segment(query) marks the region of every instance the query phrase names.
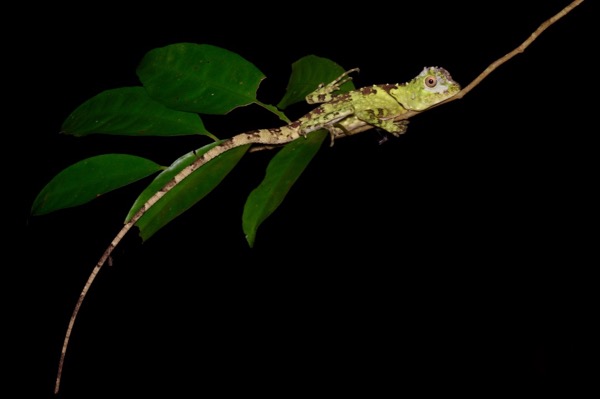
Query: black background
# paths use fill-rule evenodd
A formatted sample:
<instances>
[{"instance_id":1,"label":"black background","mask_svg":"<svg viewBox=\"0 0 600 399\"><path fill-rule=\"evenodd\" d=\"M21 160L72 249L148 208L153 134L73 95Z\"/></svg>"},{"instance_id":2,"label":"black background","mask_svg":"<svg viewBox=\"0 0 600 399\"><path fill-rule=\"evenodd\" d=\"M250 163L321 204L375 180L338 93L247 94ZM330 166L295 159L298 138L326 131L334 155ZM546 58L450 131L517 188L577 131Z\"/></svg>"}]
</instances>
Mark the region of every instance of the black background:
<instances>
[{"instance_id":1,"label":"black background","mask_svg":"<svg viewBox=\"0 0 600 399\"><path fill-rule=\"evenodd\" d=\"M353 394L370 397L414 391L479 392L502 390L522 381L542 391L587 379L584 307L590 294L585 280L593 262L593 224L596 144L591 99L597 92L597 72L591 61L591 2L586 2L550 28L522 54L502 66L464 98L412 118L407 134L378 146L379 133L369 132L323 147L276 212L259 229L255 248L248 249L240 223L245 197L260 181L272 152L248 154L217 190L143 244L133 231L114 253L114 267L103 269L86 299L73 333L59 398L190 394L216 396L256 394L283 397L296 393ZM146 157L164 165L207 142L195 137L142 139L95 136L79 139L58 134L63 120L83 101L106 89L139 84L134 71L145 52L177 42L211 43L242 55L267 75L257 94L263 102L276 104L283 94L292 63L308 53L330 58L346 68L360 67L356 86L409 80L425 66L442 65L464 86L496 59L513 49L568 1L469 3L465 2L340 5L328 9L318 4L290 4L280 11L265 4L216 6L165 4L129 12L99 4L57 11L41 25L29 18L20 23L14 36L36 38L11 42L8 66L15 67L17 92L9 101L18 105L6 118L14 123L7 134L22 143L5 147L10 178L16 177L17 199L18 247L9 247L7 264L17 277L8 280L9 331L16 332L18 340L5 342L19 353L12 366L22 397L51 397L62 339L73 306L91 269L118 229L132 202L149 181L142 181L83 206L40 217L28 216L34 197L56 173L85 157L119 151ZM247 106L222 117L206 117L207 128L221 138L251 129L278 126L278 119L256 106ZM289 117L298 117L311 108L302 104L289 109Z\"/></svg>"}]
</instances>

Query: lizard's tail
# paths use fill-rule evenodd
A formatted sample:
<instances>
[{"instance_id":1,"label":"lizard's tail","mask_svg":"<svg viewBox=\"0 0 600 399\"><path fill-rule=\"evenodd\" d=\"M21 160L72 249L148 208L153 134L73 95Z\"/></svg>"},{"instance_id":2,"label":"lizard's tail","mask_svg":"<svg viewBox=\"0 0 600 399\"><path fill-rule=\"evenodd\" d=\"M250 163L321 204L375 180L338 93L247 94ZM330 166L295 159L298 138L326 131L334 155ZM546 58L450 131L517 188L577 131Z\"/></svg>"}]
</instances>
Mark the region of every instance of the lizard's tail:
<instances>
[{"instance_id":1,"label":"lizard's tail","mask_svg":"<svg viewBox=\"0 0 600 399\"><path fill-rule=\"evenodd\" d=\"M149 209L153 207L165 194L199 168L222 153L239 146L259 143L270 144L283 144L299 137L297 129L287 128L287 135L281 134L283 129L270 130L266 129L253 131L227 139L205 153L178 173L162 188L151 197L147 201L123 227L114 238L92 271L82 290L75 306L69 322L63 343L54 390L55 394L59 391L63 367L69 341L76 318L87 293L100 270L109 258L115 248L127 233Z\"/></svg>"},{"instance_id":2,"label":"lizard's tail","mask_svg":"<svg viewBox=\"0 0 600 399\"><path fill-rule=\"evenodd\" d=\"M170 180L162 189L158 191L150 198L146 202L126 224L122 228L111 242L94 268L84 286L77 301L70 319L64 339L59 362L57 375L55 383L54 393L57 394L59 390L64 362L70 337L79 311L87 293L100 270L109 258L115 248L126 234L151 207L157 202L173 187L183 180L193 172L208 162L222 153L230 149L247 143L245 135L243 140L227 139L219 146L211 149L181 171Z\"/></svg>"},{"instance_id":3,"label":"lizard's tail","mask_svg":"<svg viewBox=\"0 0 600 399\"><path fill-rule=\"evenodd\" d=\"M105 251L88 278L83 288L77 301L70 319L64 339L59 362L57 375L55 383L54 393L57 394L59 390L60 386L62 371L67 350L68 345L75 321L82 304L88 291L100 270L109 258L112 252L125 235L137 221L140 217L127 223L122 228Z\"/></svg>"}]
</instances>

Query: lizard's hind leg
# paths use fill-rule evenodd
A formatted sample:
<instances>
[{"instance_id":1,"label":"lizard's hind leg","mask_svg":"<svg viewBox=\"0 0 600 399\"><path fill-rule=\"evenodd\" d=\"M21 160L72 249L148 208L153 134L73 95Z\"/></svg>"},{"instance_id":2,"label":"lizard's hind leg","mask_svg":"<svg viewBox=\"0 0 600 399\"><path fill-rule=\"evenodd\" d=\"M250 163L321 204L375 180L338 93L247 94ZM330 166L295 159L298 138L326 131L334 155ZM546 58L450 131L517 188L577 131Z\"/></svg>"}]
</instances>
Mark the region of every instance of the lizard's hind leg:
<instances>
[{"instance_id":1,"label":"lizard's hind leg","mask_svg":"<svg viewBox=\"0 0 600 399\"><path fill-rule=\"evenodd\" d=\"M359 68L354 68L345 72L333 81L327 84L320 83L317 89L306 96L306 102L310 104L314 104L327 102L331 100L333 92L339 90L342 85L347 82L352 80L352 77L348 76L350 73L359 71Z\"/></svg>"}]
</instances>

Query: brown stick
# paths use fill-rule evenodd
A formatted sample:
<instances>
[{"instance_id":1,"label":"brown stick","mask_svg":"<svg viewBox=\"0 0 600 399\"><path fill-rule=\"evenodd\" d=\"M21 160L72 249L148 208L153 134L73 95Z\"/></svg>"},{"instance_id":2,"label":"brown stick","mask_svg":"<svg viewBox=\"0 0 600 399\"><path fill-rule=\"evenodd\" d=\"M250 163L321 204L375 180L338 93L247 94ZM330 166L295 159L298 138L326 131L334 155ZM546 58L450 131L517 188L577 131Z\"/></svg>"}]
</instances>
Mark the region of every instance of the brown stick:
<instances>
[{"instance_id":1,"label":"brown stick","mask_svg":"<svg viewBox=\"0 0 600 399\"><path fill-rule=\"evenodd\" d=\"M497 68L518 54L523 53L526 48L543 32L554 23L563 17L577 6L581 4L584 0L574 0L559 12L539 26L523 43L513 50L492 63L467 86L454 96L435 105L432 108L451 101L457 100L462 98Z\"/></svg>"}]
</instances>

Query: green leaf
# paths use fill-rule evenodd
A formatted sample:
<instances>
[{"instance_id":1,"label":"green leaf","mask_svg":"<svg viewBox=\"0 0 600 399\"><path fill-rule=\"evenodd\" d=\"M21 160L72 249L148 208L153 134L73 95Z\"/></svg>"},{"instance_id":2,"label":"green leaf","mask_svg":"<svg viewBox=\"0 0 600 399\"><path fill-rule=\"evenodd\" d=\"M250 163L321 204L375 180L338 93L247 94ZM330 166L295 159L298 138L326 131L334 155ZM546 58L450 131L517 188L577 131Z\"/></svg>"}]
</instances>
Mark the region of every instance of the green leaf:
<instances>
[{"instance_id":1,"label":"green leaf","mask_svg":"<svg viewBox=\"0 0 600 399\"><path fill-rule=\"evenodd\" d=\"M247 241L253 248L257 230L261 223L274 212L281 203L293 185L320 148L323 141L329 134L324 130L319 130L308 135L306 139L297 139L288 144L275 155L268 165L265 178L258 187L253 190L248 197L244 208L242 222Z\"/></svg>"},{"instance_id":2,"label":"green leaf","mask_svg":"<svg viewBox=\"0 0 600 399\"><path fill-rule=\"evenodd\" d=\"M59 173L43 188L34 201L31 212L34 215L43 215L61 209L81 205L90 201L101 195L146 177L164 168L147 159L136 156L124 154L106 154L85 159L70 166Z\"/></svg>"},{"instance_id":3,"label":"green leaf","mask_svg":"<svg viewBox=\"0 0 600 399\"><path fill-rule=\"evenodd\" d=\"M208 134L200 118L197 114L172 110L151 99L143 87L125 87L116 89L107 90L86 101L67 117L62 127L63 133L79 136L84 136L95 133L118 135L143 136L168 136L202 134Z\"/></svg>"},{"instance_id":4,"label":"green leaf","mask_svg":"<svg viewBox=\"0 0 600 399\"><path fill-rule=\"evenodd\" d=\"M165 194L161 199L144 214L136 224L140 230L140 235L144 241L171 221L191 207L214 189L235 166L248 149L249 145L234 148L218 156L195 171ZM179 158L169 167L156 177L148 187L138 197L126 217L126 221L129 221L151 196L161 189L180 171L192 163L201 155L222 142L216 142L205 146L194 152L188 153Z\"/></svg>"},{"instance_id":5,"label":"green leaf","mask_svg":"<svg viewBox=\"0 0 600 399\"><path fill-rule=\"evenodd\" d=\"M257 100L255 103L256 104L262 107L278 116L280 120L281 120L286 124L290 124L291 122L284 113L274 106L269 104L265 104Z\"/></svg>"},{"instance_id":6,"label":"green leaf","mask_svg":"<svg viewBox=\"0 0 600 399\"><path fill-rule=\"evenodd\" d=\"M255 66L237 54L213 45L187 43L178 43L149 51L142 60L137 70L138 76L151 97L172 109L207 114L225 114L237 107L253 103L256 99L256 93L260 83L266 77Z\"/></svg>"},{"instance_id":7,"label":"green leaf","mask_svg":"<svg viewBox=\"0 0 600 399\"><path fill-rule=\"evenodd\" d=\"M300 59L292 64L292 72L287 87L286 92L284 96L277 106L280 109L284 109L292 104L305 101L305 97L312 92L321 84L327 84L333 81L344 73L345 71L341 66L331 60L313 55L309 55ZM340 92L344 92L354 89L353 83L349 81L341 85Z\"/></svg>"}]
</instances>

